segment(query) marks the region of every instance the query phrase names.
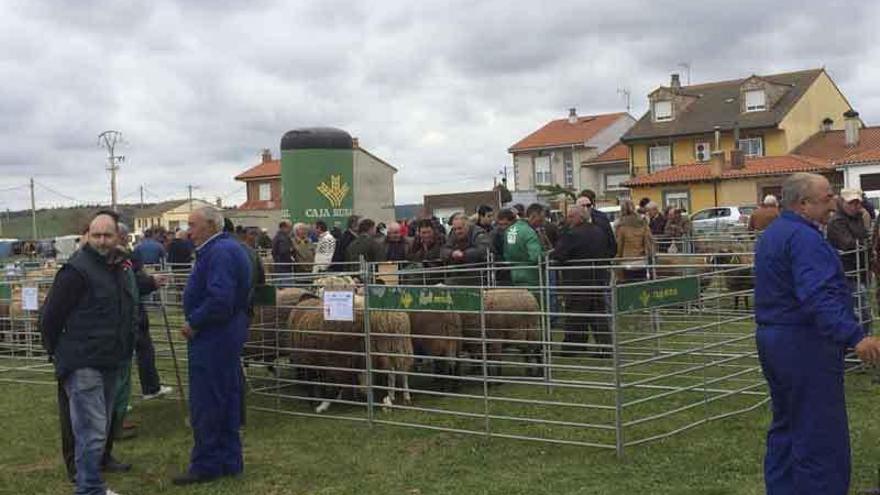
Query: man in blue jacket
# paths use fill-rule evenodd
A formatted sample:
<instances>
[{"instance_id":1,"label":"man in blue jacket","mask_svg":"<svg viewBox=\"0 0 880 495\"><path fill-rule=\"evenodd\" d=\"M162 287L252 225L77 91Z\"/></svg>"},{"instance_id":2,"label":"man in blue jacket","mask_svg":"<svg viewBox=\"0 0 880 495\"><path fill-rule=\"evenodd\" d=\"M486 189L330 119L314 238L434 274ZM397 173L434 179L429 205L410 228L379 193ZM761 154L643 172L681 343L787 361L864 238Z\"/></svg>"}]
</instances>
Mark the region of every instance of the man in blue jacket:
<instances>
[{"instance_id":1,"label":"man in blue jacket","mask_svg":"<svg viewBox=\"0 0 880 495\"><path fill-rule=\"evenodd\" d=\"M251 264L247 254L238 241L222 230L224 220L220 211L210 207L194 210L188 219L192 239L196 246L196 260L184 292L184 310L186 321L181 332L189 341L188 360L190 395L190 411L194 440L188 472L174 478L174 484L185 485L210 481L223 476L236 476L243 471L242 448L239 433L241 418L240 404L243 392L241 370L239 361L249 325L248 308L251 285Z\"/></svg>"},{"instance_id":2,"label":"man in blue jacket","mask_svg":"<svg viewBox=\"0 0 880 495\"><path fill-rule=\"evenodd\" d=\"M848 491L850 471L850 449L844 390L844 352L851 347L864 362L877 363L880 358L880 341L864 335L853 310L853 299L837 253L824 239L818 227L826 223L833 208L834 196L828 181L820 175L800 173L790 176L782 185L782 199L785 210L764 232L757 245L755 263L756 338L760 362L770 389L773 417L768 434L764 467L766 491L769 495L845 495Z\"/></svg>"}]
</instances>

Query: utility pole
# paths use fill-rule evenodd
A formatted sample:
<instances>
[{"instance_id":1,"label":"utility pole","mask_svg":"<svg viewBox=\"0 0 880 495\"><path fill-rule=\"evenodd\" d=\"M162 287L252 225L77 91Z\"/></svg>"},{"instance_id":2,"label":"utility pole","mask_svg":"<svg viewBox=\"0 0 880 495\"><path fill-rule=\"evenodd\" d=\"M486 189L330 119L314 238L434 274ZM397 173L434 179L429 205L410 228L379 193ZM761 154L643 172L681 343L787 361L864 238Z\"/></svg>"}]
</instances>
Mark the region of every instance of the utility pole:
<instances>
[{"instance_id":1,"label":"utility pole","mask_svg":"<svg viewBox=\"0 0 880 495\"><path fill-rule=\"evenodd\" d=\"M126 157L115 155L115 149L117 145L122 143L122 133L114 130L103 131L99 136L99 146L103 146L108 152L108 169L111 175L111 207L114 211L117 210L117 193L116 174L119 168L118 163L123 162Z\"/></svg>"},{"instance_id":2,"label":"utility pole","mask_svg":"<svg viewBox=\"0 0 880 495\"><path fill-rule=\"evenodd\" d=\"M30 192L31 202L32 224L32 240L36 240L37 238L36 210L35 205L35 201L34 182L33 178L30 178Z\"/></svg>"},{"instance_id":3,"label":"utility pole","mask_svg":"<svg viewBox=\"0 0 880 495\"><path fill-rule=\"evenodd\" d=\"M142 184L140 187L140 208L143 209L144 207L144 187Z\"/></svg>"}]
</instances>

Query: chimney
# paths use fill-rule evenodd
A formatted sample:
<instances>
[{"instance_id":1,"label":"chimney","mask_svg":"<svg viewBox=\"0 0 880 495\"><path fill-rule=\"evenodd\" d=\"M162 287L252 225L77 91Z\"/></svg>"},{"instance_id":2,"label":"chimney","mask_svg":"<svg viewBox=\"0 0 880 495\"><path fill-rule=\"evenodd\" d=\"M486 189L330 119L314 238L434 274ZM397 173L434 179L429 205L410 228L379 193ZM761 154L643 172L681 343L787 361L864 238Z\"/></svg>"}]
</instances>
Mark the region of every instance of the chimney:
<instances>
[{"instance_id":1,"label":"chimney","mask_svg":"<svg viewBox=\"0 0 880 495\"><path fill-rule=\"evenodd\" d=\"M726 166L725 157L724 151L717 150L712 152L711 158L709 164L710 172L713 177L720 177Z\"/></svg>"},{"instance_id":2,"label":"chimney","mask_svg":"<svg viewBox=\"0 0 880 495\"><path fill-rule=\"evenodd\" d=\"M352 145L353 149L358 149L359 147L359 139L356 137L352 137Z\"/></svg>"},{"instance_id":3,"label":"chimney","mask_svg":"<svg viewBox=\"0 0 880 495\"><path fill-rule=\"evenodd\" d=\"M721 148L721 133L720 126L715 125L717 126L714 126L714 149L716 150L720 150Z\"/></svg>"},{"instance_id":4,"label":"chimney","mask_svg":"<svg viewBox=\"0 0 880 495\"><path fill-rule=\"evenodd\" d=\"M262 163L266 163L272 160L272 155L270 149L266 148L267 149L263 149L261 155Z\"/></svg>"},{"instance_id":5,"label":"chimney","mask_svg":"<svg viewBox=\"0 0 880 495\"><path fill-rule=\"evenodd\" d=\"M569 109L568 123L572 124L576 124L578 121L578 119L575 106Z\"/></svg>"},{"instance_id":6,"label":"chimney","mask_svg":"<svg viewBox=\"0 0 880 495\"><path fill-rule=\"evenodd\" d=\"M680 75L677 73L672 73L671 76L670 87L674 89L680 89L681 87L680 79Z\"/></svg>"},{"instance_id":7,"label":"chimney","mask_svg":"<svg viewBox=\"0 0 880 495\"><path fill-rule=\"evenodd\" d=\"M821 128L823 133L824 132L828 132L832 130L833 125L834 121L830 118L826 117L822 122Z\"/></svg>"},{"instance_id":8,"label":"chimney","mask_svg":"<svg viewBox=\"0 0 880 495\"><path fill-rule=\"evenodd\" d=\"M735 170L745 169L745 156L743 151L738 149L734 149L730 151L730 169Z\"/></svg>"},{"instance_id":9,"label":"chimney","mask_svg":"<svg viewBox=\"0 0 880 495\"><path fill-rule=\"evenodd\" d=\"M851 109L843 114L844 118L845 140L846 145L853 147L859 145L859 136L860 126L859 113Z\"/></svg>"}]
</instances>

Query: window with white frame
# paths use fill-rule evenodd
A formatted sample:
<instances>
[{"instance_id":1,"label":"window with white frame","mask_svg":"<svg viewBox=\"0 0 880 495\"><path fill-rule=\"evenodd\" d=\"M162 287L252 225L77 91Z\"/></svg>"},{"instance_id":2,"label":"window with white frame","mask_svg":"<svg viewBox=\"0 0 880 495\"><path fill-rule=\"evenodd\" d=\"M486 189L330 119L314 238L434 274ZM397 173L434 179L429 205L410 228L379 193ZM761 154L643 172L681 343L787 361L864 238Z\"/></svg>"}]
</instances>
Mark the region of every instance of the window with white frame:
<instances>
[{"instance_id":1,"label":"window with white frame","mask_svg":"<svg viewBox=\"0 0 880 495\"><path fill-rule=\"evenodd\" d=\"M695 143L695 155L696 161L703 162L709 161L711 157L711 147L710 142L706 141L699 141Z\"/></svg>"},{"instance_id":2,"label":"window with white frame","mask_svg":"<svg viewBox=\"0 0 880 495\"><path fill-rule=\"evenodd\" d=\"M671 153L671 146L667 145L658 145L649 147L649 172L654 172L665 169L670 167L672 162Z\"/></svg>"},{"instance_id":3,"label":"window with white frame","mask_svg":"<svg viewBox=\"0 0 880 495\"><path fill-rule=\"evenodd\" d=\"M261 201L267 201L271 200L271 184L267 182L263 182L259 184L258 195L258 199Z\"/></svg>"},{"instance_id":4,"label":"window with white frame","mask_svg":"<svg viewBox=\"0 0 880 495\"><path fill-rule=\"evenodd\" d=\"M750 90L745 92L745 112L751 112L762 111L766 110L766 93L762 90Z\"/></svg>"},{"instance_id":5,"label":"window with white frame","mask_svg":"<svg viewBox=\"0 0 880 495\"><path fill-rule=\"evenodd\" d=\"M573 155L572 151L568 150L563 152L564 172L564 179L565 187L569 188L574 187L574 174L573 159Z\"/></svg>"},{"instance_id":6,"label":"window with white frame","mask_svg":"<svg viewBox=\"0 0 880 495\"><path fill-rule=\"evenodd\" d=\"M749 157L764 156L763 143L763 138L759 136L760 137L751 137L738 140L737 147L739 150L743 151L744 156Z\"/></svg>"},{"instance_id":7,"label":"window with white frame","mask_svg":"<svg viewBox=\"0 0 880 495\"><path fill-rule=\"evenodd\" d=\"M653 107L654 120L658 122L672 120L672 102L668 100L654 102Z\"/></svg>"},{"instance_id":8,"label":"window with white frame","mask_svg":"<svg viewBox=\"0 0 880 495\"><path fill-rule=\"evenodd\" d=\"M685 191L679 191L675 192L669 192L665 194L665 206L671 206L675 208L687 211L689 207L689 192Z\"/></svg>"},{"instance_id":9,"label":"window with white frame","mask_svg":"<svg viewBox=\"0 0 880 495\"><path fill-rule=\"evenodd\" d=\"M631 177L626 173L609 173L604 176L605 190L608 191L616 191L626 189L626 187L620 185Z\"/></svg>"},{"instance_id":10,"label":"window with white frame","mask_svg":"<svg viewBox=\"0 0 880 495\"><path fill-rule=\"evenodd\" d=\"M534 165L535 163L535 185L550 185L552 182L550 156L541 156L535 158Z\"/></svg>"}]
</instances>

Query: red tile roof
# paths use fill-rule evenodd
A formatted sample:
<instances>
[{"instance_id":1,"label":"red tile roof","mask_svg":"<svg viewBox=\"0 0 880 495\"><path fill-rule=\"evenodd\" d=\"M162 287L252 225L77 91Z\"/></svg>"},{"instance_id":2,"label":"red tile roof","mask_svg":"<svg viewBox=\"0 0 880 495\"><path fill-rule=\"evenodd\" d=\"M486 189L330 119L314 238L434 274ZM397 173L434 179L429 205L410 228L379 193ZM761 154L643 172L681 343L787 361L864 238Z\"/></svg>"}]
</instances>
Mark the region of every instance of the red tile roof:
<instances>
[{"instance_id":1,"label":"red tile roof","mask_svg":"<svg viewBox=\"0 0 880 495\"><path fill-rule=\"evenodd\" d=\"M863 127L859 132L859 143L855 146L847 146L845 142L845 133L841 130L818 132L794 150L795 153L802 155L821 158L827 160L833 161L838 164L849 163L854 163L877 160L880 155L880 127Z\"/></svg>"},{"instance_id":2,"label":"red tile roof","mask_svg":"<svg viewBox=\"0 0 880 495\"><path fill-rule=\"evenodd\" d=\"M263 200L248 200L239 206L239 209L244 210L272 210L281 208L281 201Z\"/></svg>"},{"instance_id":3,"label":"red tile roof","mask_svg":"<svg viewBox=\"0 0 880 495\"><path fill-rule=\"evenodd\" d=\"M578 117L577 122L573 124L569 122L568 118L553 120L542 127L511 146L507 152L512 152L569 145L581 145L612 124L622 117L628 115L622 112L617 113Z\"/></svg>"},{"instance_id":4,"label":"red tile roof","mask_svg":"<svg viewBox=\"0 0 880 495\"><path fill-rule=\"evenodd\" d=\"M280 160L269 160L269 161L261 163L236 176L235 180L245 181L266 178L271 178L280 177L281 173L281 164Z\"/></svg>"},{"instance_id":5,"label":"red tile roof","mask_svg":"<svg viewBox=\"0 0 880 495\"><path fill-rule=\"evenodd\" d=\"M593 159L586 162L587 165L599 163L619 162L624 161L629 162L629 153L630 149L628 145L619 142Z\"/></svg>"},{"instance_id":6,"label":"red tile roof","mask_svg":"<svg viewBox=\"0 0 880 495\"><path fill-rule=\"evenodd\" d=\"M721 179L730 179L763 176L785 175L798 172L813 172L834 169L833 163L819 158L796 155L747 158L743 169L729 169L722 172ZM677 165L661 171L633 178L623 184L630 187L647 186L660 184L711 181L713 177L708 163L694 163L685 165Z\"/></svg>"}]
</instances>

